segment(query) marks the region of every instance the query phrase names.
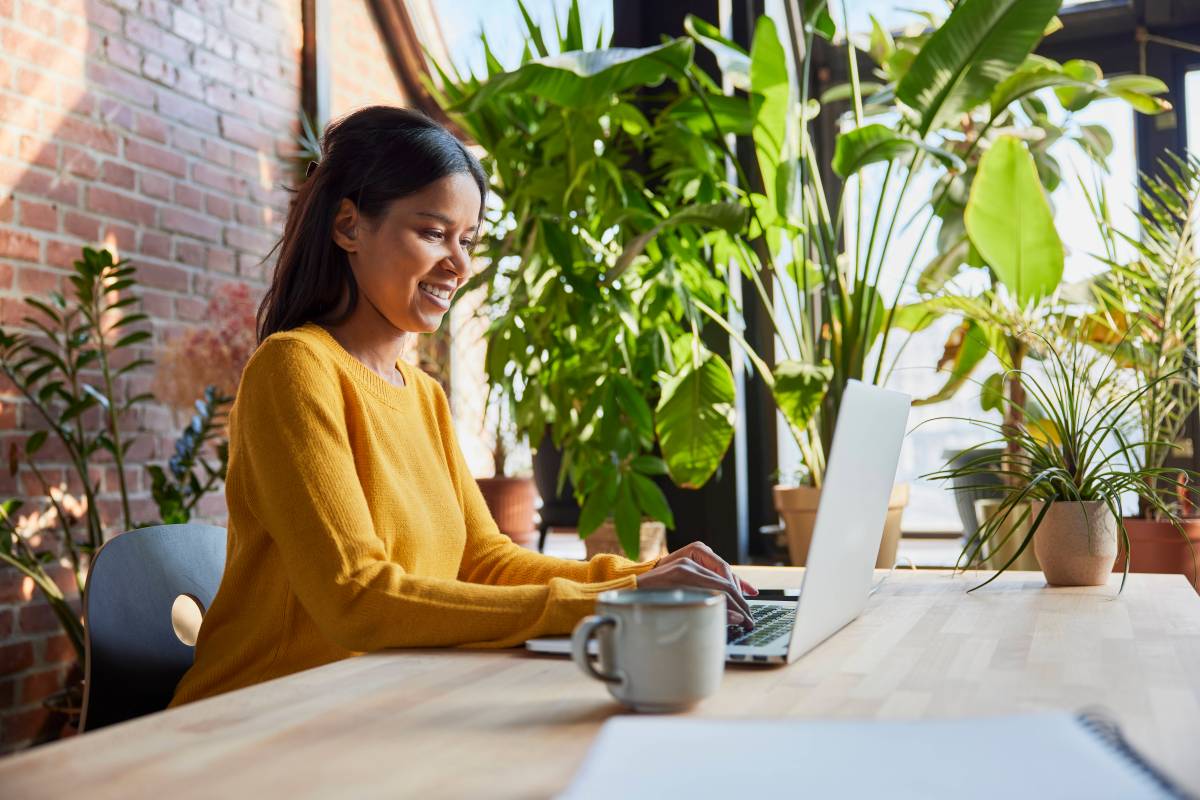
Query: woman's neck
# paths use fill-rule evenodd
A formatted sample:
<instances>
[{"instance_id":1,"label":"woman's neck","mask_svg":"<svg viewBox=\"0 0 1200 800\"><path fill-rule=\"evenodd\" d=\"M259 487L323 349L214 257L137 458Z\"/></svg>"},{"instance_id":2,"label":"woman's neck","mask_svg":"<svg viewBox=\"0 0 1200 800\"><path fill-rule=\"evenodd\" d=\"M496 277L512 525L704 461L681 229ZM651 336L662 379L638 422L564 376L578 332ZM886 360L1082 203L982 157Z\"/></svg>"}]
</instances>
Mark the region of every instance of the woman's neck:
<instances>
[{"instance_id":1,"label":"woman's neck","mask_svg":"<svg viewBox=\"0 0 1200 800\"><path fill-rule=\"evenodd\" d=\"M357 306L349 316L334 323L320 323L346 351L385 380L397 386L404 386L403 374L395 367L408 342L409 334L394 327L364 298L360 296Z\"/></svg>"}]
</instances>

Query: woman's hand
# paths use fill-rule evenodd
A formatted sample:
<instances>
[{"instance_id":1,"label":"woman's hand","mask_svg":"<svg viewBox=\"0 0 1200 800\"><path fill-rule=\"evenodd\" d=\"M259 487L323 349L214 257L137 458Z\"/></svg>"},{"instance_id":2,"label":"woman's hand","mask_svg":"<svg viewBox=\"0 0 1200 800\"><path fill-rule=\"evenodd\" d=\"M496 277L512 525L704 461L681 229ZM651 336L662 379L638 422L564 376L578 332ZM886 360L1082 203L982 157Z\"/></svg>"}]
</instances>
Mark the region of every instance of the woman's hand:
<instances>
[{"instance_id":1,"label":"woman's hand","mask_svg":"<svg viewBox=\"0 0 1200 800\"><path fill-rule=\"evenodd\" d=\"M755 596L759 593L753 586L737 577L728 564L703 543L693 542L661 558L653 569L639 576L637 580L639 588L682 588L686 587L712 589L724 592L727 597L727 611L729 624L740 624L747 628L753 628L753 620L749 605L743 595Z\"/></svg>"}]
</instances>

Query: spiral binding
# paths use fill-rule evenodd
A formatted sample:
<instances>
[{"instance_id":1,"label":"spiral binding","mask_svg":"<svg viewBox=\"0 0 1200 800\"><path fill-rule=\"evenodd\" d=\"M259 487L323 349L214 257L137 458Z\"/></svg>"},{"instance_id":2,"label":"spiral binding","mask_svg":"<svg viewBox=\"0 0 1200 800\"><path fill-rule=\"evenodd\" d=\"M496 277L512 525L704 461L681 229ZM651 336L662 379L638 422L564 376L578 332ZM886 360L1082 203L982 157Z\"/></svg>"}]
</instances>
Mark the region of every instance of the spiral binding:
<instances>
[{"instance_id":1,"label":"spiral binding","mask_svg":"<svg viewBox=\"0 0 1200 800\"><path fill-rule=\"evenodd\" d=\"M1075 717L1083 727L1098 738L1112 750L1120 755L1140 773L1161 789L1167 797L1183 800L1197 800L1196 796L1185 790L1150 763L1130 744L1111 715L1100 709L1092 709L1079 712Z\"/></svg>"}]
</instances>

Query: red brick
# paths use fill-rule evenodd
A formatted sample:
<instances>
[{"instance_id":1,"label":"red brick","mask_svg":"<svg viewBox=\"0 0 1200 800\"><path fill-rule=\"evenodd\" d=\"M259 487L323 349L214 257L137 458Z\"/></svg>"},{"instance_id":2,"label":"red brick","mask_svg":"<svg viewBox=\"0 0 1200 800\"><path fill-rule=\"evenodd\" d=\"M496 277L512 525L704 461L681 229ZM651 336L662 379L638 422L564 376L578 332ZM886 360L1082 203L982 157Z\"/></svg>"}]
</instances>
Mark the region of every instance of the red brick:
<instances>
[{"instance_id":1,"label":"red brick","mask_svg":"<svg viewBox=\"0 0 1200 800\"><path fill-rule=\"evenodd\" d=\"M208 160L217 164L228 167L232 166L234 162L233 151L228 147L215 138L204 139L202 152L203 156Z\"/></svg>"},{"instance_id":2,"label":"red brick","mask_svg":"<svg viewBox=\"0 0 1200 800\"><path fill-rule=\"evenodd\" d=\"M16 695L17 679L8 679L6 680L0 680L0 709L10 709L15 705Z\"/></svg>"},{"instance_id":3,"label":"red brick","mask_svg":"<svg viewBox=\"0 0 1200 800\"><path fill-rule=\"evenodd\" d=\"M144 76L157 83L171 87L176 87L180 80L180 72L177 67L156 54L150 53L144 57L141 67L141 71Z\"/></svg>"},{"instance_id":4,"label":"red brick","mask_svg":"<svg viewBox=\"0 0 1200 800\"><path fill-rule=\"evenodd\" d=\"M160 118L152 114L146 114L138 113L135 118L134 130L139 135L157 142L166 144L168 129L166 123Z\"/></svg>"},{"instance_id":5,"label":"red brick","mask_svg":"<svg viewBox=\"0 0 1200 800\"><path fill-rule=\"evenodd\" d=\"M39 8L28 3L23 3L21 9L21 22L28 27L47 37L55 37L57 25L55 15L48 10Z\"/></svg>"},{"instance_id":6,"label":"red brick","mask_svg":"<svg viewBox=\"0 0 1200 800\"><path fill-rule=\"evenodd\" d=\"M121 253L129 253L136 249L137 232L133 229L113 222L108 222L102 234L102 239L107 245L115 244Z\"/></svg>"},{"instance_id":7,"label":"red brick","mask_svg":"<svg viewBox=\"0 0 1200 800\"><path fill-rule=\"evenodd\" d=\"M51 199L67 205L78 205L79 185L74 181L62 175L50 174L29 168L22 176L16 187L19 191L45 199Z\"/></svg>"},{"instance_id":8,"label":"red brick","mask_svg":"<svg viewBox=\"0 0 1200 800\"><path fill-rule=\"evenodd\" d=\"M218 114L201 103L200 103L171 91L161 90L158 93L158 110L164 116L183 123L192 129L215 133L219 131Z\"/></svg>"},{"instance_id":9,"label":"red brick","mask_svg":"<svg viewBox=\"0 0 1200 800\"><path fill-rule=\"evenodd\" d=\"M56 168L59 149L58 145L28 136L21 136L19 155L22 161L50 168Z\"/></svg>"},{"instance_id":10,"label":"red brick","mask_svg":"<svg viewBox=\"0 0 1200 800\"><path fill-rule=\"evenodd\" d=\"M66 232L80 239L95 241L99 238L99 233L101 221L97 218L77 212L69 211L64 218L64 228Z\"/></svg>"},{"instance_id":11,"label":"red brick","mask_svg":"<svg viewBox=\"0 0 1200 800\"><path fill-rule=\"evenodd\" d=\"M270 152L273 147L274 140L272 135L249 125L243 120L224 114L221 118L221 129L223 136L231 141L262 151Z\"/></svg>"},{"instance_id":12,"label":"red brick","mask_svg":"<svg viewBox=\"0 0 1200 800\"><path fill-rule=\"evenodd\" d=\"M0 675L9 675L29 668L34 662L34 653L32 643L26 641L4 645L0 645Z\"/></svg>"},{"instance_id":13,"label":"red brick","mask_svg":"<svg viewBox=\"0 0 1200 800\"><path fill-rule=\"evenodd\" d=\"M174 189L174 201L178 204L197 211L203 209L203 193L194 186L187 183L180 182L176 182Z\"/></svg>"},{"instance_id":14,"label":"red brick","mask_svg":"<svg viewBox=\"0 0 1200 800\"><path fill-rule=\"evenodd\" d=\"M39 254L39 244L37 240L28 234L16 231L6 230L0 230L0 257L14 258L19 260L34 261L38 260Z\"/></svg>"},{"instance_id":15,"label":"red brick","mask_svg":"<svg viewBox=\"0 0 1200 800\"><path fill-rule=\"evenodd\" d=\"M227 198L212 194L205 195L205 210L211 215L227 221L233 218L233 203Z\"/></svg>"},{"instance_id":16,"label":"red brick","mask_svg":"<svg viewBox=\"0 0 1200 800\"><path fill-rule=\"evenodd\" d=\"M111 32L118 32L121 28L122 18L120 12L101 0L87 0L87 7L86 14L89 23L100 27Z\"/></svg>"},{"instance_id":17,"label":"red brick","mask_svg":"<svg viewBox=\"0 0 1200 800\"><path fill-rule=\"evenodd\" d=\"M155 89L153 84L140 77L126 73L109 65L90 60L86 67L87 78L98 87L108 90L139 106L149 107L155 102Z\"/></svg>"},{"instance_id":18,"label":"red brick","mask_svg":"<svg viewBox=\"0 0 1200 800\"><path fill-rule=\"evenodd\" d=\"M58 227L58 209L53 205L20 199L20 224L27 227L50 231L56 231Z\"/></svg>"},{"instance_id":19,"label":"red brick","mask_svg":"<svg viewBox=\"0 0 1200 800\"><path fill-rule=\"evenodd\" d=\"M186 42L181 38L165 31L151 21L138 15L132 14L126 16L125 26L124 30L127 38L138 43L143 47L170 58L178 60L182 63L186 63L189 49Z\"/></svg>"},{"instance_id":20,"label":"red brick","mask_svg":"<svg viewBox=\"0 0 1200 800\"><path fill-rule=\"evenodd\" d=\"M42 658L45 663L69 663L77 660L77 653L71 642L64 633L45 640L42 650ZM106 519L115 519L117 516L111 516Z\"/></svg>"},{"instance_id":21,"label":"red brick","mask_svg":"<svg viewBox=\"0 0 1200 800\"><path fill-rule=\"evenodd\" d=\"M202 155L205 136L188 130L176 128L172 135L172 143L175 148L192 154Z\"/></svg>"},{"instance_id":22,"label":"red brick","mask_svg":"<svg viewBox=\"0 0 1200 800\"><path fill-rule=\"evenodd\" d=\"M175 245L175 258L177 262L185 265L204 268L206 260L206 249L203 244L184 238L176 238Z\"/></svg>"},{"instance_id":23,"label":"red brick","mask_svg":"<svg viewBox=\"0 0 1200 800\"><path fill-rule=\"evenodd\" d=\"M207 312L207 303L204 299L195 297L181 297L176 299L175 304L175 315L178 319L190 321L201 321L205 319Z\"/></svg>"},{"instance_id":24,"label":"red brick","mask_svg":"<svg viewBox=\"0 0 1200 800\"><path fill-rule=\"evenodd\" d=\"M120 101L105 97L100 100L100 114L105 123L112 127L117 127L127 130L133 130L134 111L132 107Z\"/></svg>"},{"instance_id":25,"label":"red brick","mask_svg":"<svg viewBox=\"0 0 1200 800\"><path fill-rule=\"evenodd\" d=\"M233 273L236 268L236 260L233 252L227 250L215 248L208 248L206 264L206 269L227 273Z\"/></svg>"},{"instance_id":26,"label":"red brick","mask_svg":"<svg viewBox=\"0 0 1200 800\"><path fill-rule=\"evenodd\" d=\"M15 619L14 611L10 609L0 609L0 639L6 639L12 635L14 629ZM0 702L0 708L5 707Z\"/></svg>"},{"instance_id":27,"label":"red brick","mask_svg":"<svg viewBox=\"0 0 1200 800\"><path fill-rule=\"evenodd\" d=\"M155 207L151 204L109 191L95 186L87 187L87 208L92 212L147 226L154 225Z\"/></svg>"},{"instance_id":28,"label":"red brick","mask_svg":"<svg viewBox=\"0 0 1200 800\"><path fill-rule=\"evenodd\" d=\"M192 174L193 179L197 182L231 195L244 195L247 189L247 182L245 178L229 171L197 162L193 167Z\"/></svg>"},{"instance_id":29,"label":"red brick","mask_svg":"<svg viewBox=\"0 0 1200 800\"><path fill-rule=\"evenodd\" d=\"M102 166L101 176L103 181L108 185L132 191L135 187L135 172L132 168L114 161L106 161Z\"/></svg>"},{"instance_id":30,"label":"red brick","mask_svg":"<svg viewBox=\"0 0 1200 800\"><path fill-rule=\"evenodd\" d=\"M95 179L99 174L98 162L85 150L74 147L63 147L63 169L73 175L87 179Z\"/></svg>"},{"instance_id":31,"label":"red brick","mask_svg":"<svg viewBox=\"0 0 1200 800\"><path fill-rule=\"evenodd\" d=\"M37 295L45 295L61 289L61 282L62 273L31 266L21 267L17 272L17 286L23 293ZM39 453L39 458L43 454Z\"/></svg>"},{"instance_id":32,"label":"red brick","mask_svg":"<svg viewBox=\"0 0 1200 800\"><path fill-rule=\"evenodd\" d=\"M155 173L142 172L139 176L139 183L141 194L158 199L171 200L172 181L169 177Z\"/></svg>"},{"instance_id":33,"label":"red brick","mask_svg":"<svg viewBox=\"0 0 1200 800\"><path fill-rule=\"evenodd\" d=\"M169 259L171 254L171 238L165 234L146 230L141 233L140 253L149 257L165 259Z\"/></svg>"},{"instance_id":34,"label":"red brick","mask_svg":"<svg viewBox=\"0 0 1200 800\"><path fill-rule=\"evenodd\" d=\"M56 241L47 241L46 246L45 264L65 269L71 269L75 260L79 259L80 255L79 245ZM6 311L4 315L6 323L12 321L8 316ZM17 320L21 319L22 315L18 315Z\"/></svg>"},{"instance_id":35,"label":"red brick","mask_svg":"<svg viewBox=\"0 0 1200 800\"><path fill-rule=\"evenodd\" d=\"M117 151L117 137L115 133L97 125L92 122L68 115L64 117L57 130L57 136L64 140L83 145L92 149L115 155Z\"/></svg>"},{"instance_id":36,"label":"red brick","mask_svg":"<svg viewBox=\"0 0 1200 800\"><path fill-rule=\"evenodd\" d=\"M174 9L172 29L178 35L196 44L203 44L205 37L205 27L204 20L180 9Z\"/></svg>"},{"instance_id":37,"label":"red brick","mask_svg":"<svg viewBox=\"0 0 1200 800\"><path fill-rule=\"evenodd\" d=\"M225 243L235 249L244 250L264 256L269 252L275 241L275 237L271 234L261 230L244 228L228 227L225 234Z\"/></svg>"},{"instance_id":38,"label":"red brick","mask_svg":"<svg viewBox=\"0 0 1200 800\"><path fill-rule=\"evenodd\" d=\"M161 225L164 229L175 232L190 234L200 238L212 241L220 241L222 225L218 221L178 209L163 208Z\"/></svg>"},{"instance_id":39,"label":"red brick","mask_svg":"<svg viewBox=\"0 0 1200 800\"><path fill-rule=\"evenodd\" d=\"M54 667L54 668L34 673L23 678L21 682L21 703L26 704L40 703L44 699L63 688L64 684L64 671L62 667Z\"/></svg>"},{"instance_id":40,"label":"red brick","mask_svg":"<svg viewBox=\"0 0 1200 800\"><path fill-rule=\"evenodd\" d=\"M167 149L154 145L127 138L125 142L125 156L131 162L182 177L187 175L187 162L184 157Z\"/></svg>"},{"instance_id":41,"label":"red brick","mask_svg":"<svg viewBox=\"0 0 1200 800\"><path fill-rule=\"evenodd\" d=\"M19 611L18 618L20 631L27 634L40 633L45 633L57 630L59 625L58 620L50 606L44 602L26 604Z\"/></svg>"},{"instance_id":42,"label":"red brick","mask_svg":"<svg viewBox=\"0 0 1200 800\"><path fill-rule=\"evenodd\" d=\"M6 712L0 720L0 744L7 749L16 744L27 742L36 735L48 716L49 712L39 706L33 708L16 711Z\"/></svg>"},{"instance_id":43,"label":"red brick","mask_svg":"<svg viewBox=\"0 0 1200 800\"><path fill-rule=\"evenodd\" d=\"M187 270L177 266L165 266L145 263L139 265L137 276L141 284L145 286L169 291L184 292L188 291L189 285L189 276Z\"/></svg>"},{"instance_id":44,"label":"red brick","mask_svg":"<svg viewBox=\"0 0 1200 800\"><path fill-rule=\"evenodd\" d=\"M11 196L0 197L0 223L7 223L13 221L15 214L15 204Z\"/></svg>"},{"instance_id":45,"label":"red brick","mask_svg":"<svg viewBox=\"0 0 1200 800\"><path fill-rule=\"evenodd\" d=\"M133 44L117 36L105 36L104 41L104 53L107 60L113 65L130 72L138 72L141 64L142 56L140 49Z\"/></svg>"}]
</instances>

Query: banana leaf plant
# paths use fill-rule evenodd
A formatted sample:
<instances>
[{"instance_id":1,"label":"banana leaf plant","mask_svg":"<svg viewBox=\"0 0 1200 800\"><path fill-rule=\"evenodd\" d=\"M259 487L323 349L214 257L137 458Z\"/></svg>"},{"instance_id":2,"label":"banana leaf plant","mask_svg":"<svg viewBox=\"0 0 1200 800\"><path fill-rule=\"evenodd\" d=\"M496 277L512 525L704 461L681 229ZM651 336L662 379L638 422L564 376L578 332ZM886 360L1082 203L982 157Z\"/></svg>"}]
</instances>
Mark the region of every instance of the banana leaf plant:
<instances>
[{"instance_id":1,"label":"banana leaf plant","mask_svg":"<svg viewBox=\"0 0 1200 800\"><path fill-rule=\"evenodd\" d=\"M429 88L458 125L483 149L495 203L488 209L489 231L481 244L484 267L459 296L482 290L481 313L488 319L486 369L489 381L511 400L516 427L535 446L547 429L564 454L559 486L569 477L581 506L579 533L585 537L611 516L626 554L638 558L640 521L647 516L673 526L673 515L657 480L664 475L681 487L700 487L714 474L733 437L734 380L727 360L704 345L704 316L695 303L720 308L726 303L726 285L710 270L715 248L706 238L713 230L733 234L745 227L745 211L724 175L724 146L703 109L729 100L692 64L694 41L682 38L639 49L606 47L603 34L593 44L583 41L578 3L573 1L553 36L533 21L523 3L517 3L526 27L525 49L518 68L506 71L483 36L487 75L478 76L443 70Z\"/></svg>"},{"instance_id":2,"label":"banana leaf plant","mask_svg":"<svg viewBox=\"0 0 1200 800\"><path fill-rule=\"evenodd\" d=\"M1024 135L1033 127L1024 109L1039 107L1035 92L1053 87L1079 102L1097 96L1118 96L1146 112L1164 107L1152 94L1166 90L1160 83L1140 76L1107 79L1075 64L1060 65L1032 54L1045 35L1056 28L1059 0L960 0L944 21L929 15L930 32L896 40L876 23L869 47L876 64L872 82L860 79L858 49L852 36L845 42L849 83L824 99L827 105L843 98L850 102L832 154L817 154L810 127L824 109L809 93L814 38L832 34L825 0L810 0L789 11L783 39L770 17L759 18L749 54L697 20L690 21L691 36L716 54L732 84L749 90L741 109L723 106L726 117L747 116L759 180L753 184L740 175L751 220L745 233L723 236L718 252L742 269L776 335L782 356L773 368L729 326L770 389L799 446L810 484L819 487L846 380L886 381L898 358L892 335L924 327L940 313L964 314L966 301L1012 318L1046 313L1038 307L1061 280L1062 248L1029 151L1020 136L994 134L1015 128ZM937 221L942 220L941 269L949 277L973 262L1007 281L999 295L945 301L943 296L919 308L902 301L920 271L914 261ZM960 386L987 350L986 315L955 334L960 345L950 359ZM933 214L900 224L919 186L918 175L934 177ZM998 237L997 221L1019 205L1017 236ZM820 157L826 157L847 191L823 185ZM920 226L916 241L897 246L898 230L914 223ZM957 236L946 222L955 200L963 204ZM943 287L924 271L932 295ZM776 291L768 292L762 273L772 276ZM709 318L723 325L722 313L708 308ZM789 70L783 42L787 43L794 69Z\"/></svg>"}]
</instances>

